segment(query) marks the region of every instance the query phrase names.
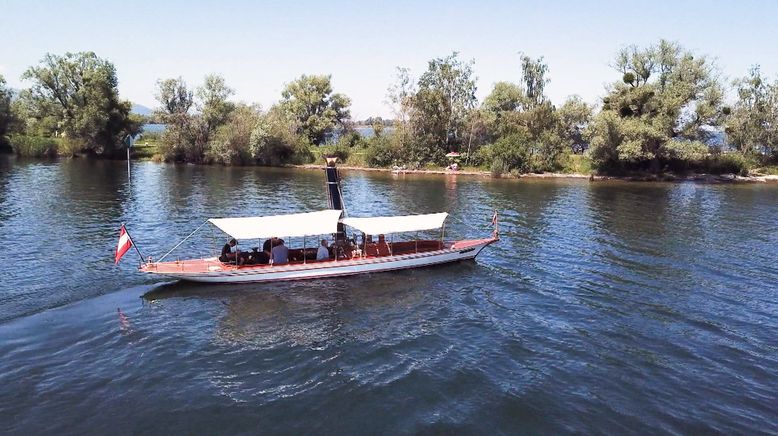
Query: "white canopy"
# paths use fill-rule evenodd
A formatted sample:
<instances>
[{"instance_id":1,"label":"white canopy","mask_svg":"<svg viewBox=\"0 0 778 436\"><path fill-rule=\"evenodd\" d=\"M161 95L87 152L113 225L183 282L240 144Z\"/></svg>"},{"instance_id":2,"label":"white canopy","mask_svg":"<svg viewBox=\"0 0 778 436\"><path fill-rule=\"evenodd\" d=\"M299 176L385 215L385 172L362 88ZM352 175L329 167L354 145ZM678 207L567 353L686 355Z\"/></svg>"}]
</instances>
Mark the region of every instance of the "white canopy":
<instances>
[{"instance_id":1,"label":"white canopy","mask_svg":"<svg viewBox=\"0 0 778 436\"><path fill-rule=\"evenodd\" d=\"M441 228L448 215L446 212L430 214L401 216L381 217L351 218L344 218L339 222L370 235L428 230Z\"/></svg>"},{"instance_id":2,"label":"white canopy","mask_svg":"<svg viewBox=\"0 0 778 436\"><path fill-rule=\"evenodd\" d=\"M323 210L315 212L257 217L223 218L209 219L210 222L232 237L238 239L261 239L275 236L280 237L296 237L337 233L337 224L341 214L341 210Z\"/></svg>"}]
</instances>

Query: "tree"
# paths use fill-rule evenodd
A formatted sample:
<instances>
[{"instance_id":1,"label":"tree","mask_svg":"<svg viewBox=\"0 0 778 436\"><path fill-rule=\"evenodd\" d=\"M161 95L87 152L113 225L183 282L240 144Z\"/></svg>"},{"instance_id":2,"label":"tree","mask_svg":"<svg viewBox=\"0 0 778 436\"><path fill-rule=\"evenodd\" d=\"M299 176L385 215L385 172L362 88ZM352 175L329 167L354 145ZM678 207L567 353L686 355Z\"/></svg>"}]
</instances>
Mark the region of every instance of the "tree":
<instances>
[{"instance_id":1,"label":"tree","mask_svg":"<svg viewBox=\"0 0 778 436\"><path fill-rule=\"evenodd\" d=\"M202 151L207 140L202 137L203 126L195 116L190 112L194 104L193 93L182 78L157 80L157 92L155 96L160 105L159 109L155 113L156 117L166 124L166 129L162 136L161 152L167 160L188 160L199 162L202 158Z\"/></svg>"},{"instance_id":2,"label":"tree","mask_svg":"<svg viewBox=\"0 0 778 436\"><path fill-rule=\"evenodd\" d=\"M550 80L545 77L549 70L548 65L543 62L543 57L533 59L526 55L521 54L522 74L522 79L524 86L524 92L529 108L538 106L547 100L544 92L545 86Z\"/></svg>"},{"instance_id":3,"label":"tree","mask_svg":"<svg viewBox=\"0 0 778 436\"><path fill-rule=\"evenodd\" d=\"M593 150L596 164L603 168L615 168L624 164L635 167L648 166L654 171L658 171L663 163L673 158L670 148L665 147L669 141L705 141L710 134L710 128L721 124L723 117L723 92L715 65L704 56L698 56L672 42L661 40L658 44L642 49L632 46L625 48L617 56L613 67L622 74L621 80L608 87L608 94L603 100L603 109L590 138L593 147L614 147L614 150ZM609 135L606 139L596 135ZM599 159L612 159L607 162Z\"/></svg>"},{"instance_id":4,"label":"tree","mask_svg":"<svg viewBox=\"0 0 778 436\"><path fill-rule=\"evenodd\" d=\"M476 85L472 69L474 61L463 62L457 58L459 53L455 52L444 58L439 58L429 61L427 70L420 78L418 82L418 90L413 100L414 113L415 117L414 122L417 132L447 149L452 144L457 144L461 141L462 129L468 114L476 105Z\"/></svg>"},{"instance_id":5,"label":"tree","mask_svg":"<svg viewBox=\"0 0 778 436\"><path fill-rule=\"evenodd\" d=\"M413 97L416 93L415 83L410 75L410 69L402 67L397 67L395 78L395 82L387 88L387 98L394 112L395 116L401 125L405 125L409 121L411 112L413 107Z\"/></svg>"},{"instance_id":6,"label":"tree","mask_svg":"<svg viewBox=\"0 0 778 436\"><path fill-rule=\"evenodd\" d=\"M239 104L233 107L226 122L218 127L212 135L207 152L207 156L210 161L222 163L227 165L248 163L252 161L250 146L252 133L259 123L261 115L258 107Z\"/></svg>"},{"instance_id":7,"label":"tree","mask_svg":"<svg viewBox=\"0 0 778 436\"><path fill-rule=\"evenodd\" d=\"M213 153L209 158L209 142L218 129L230 122L232 113L235 109L235 105L227 100L234 92L219 75L206 75L203 85L193 92L182 78L158 80L156 97L160 104L160 108L154 115L168 125L162 139L162 151L167 160L183 160L191 162L200 162L208 158L215 159ZM223 162L229 160L221 151L216 153ZM224 144L224 133L220 140L220 144ZM192 113L193 107L199 111Z\"/></svg>"},{"instance_id":8,"label":"tree","mask_svg":"<svg viewBox=\"0 0 778 436\"><path fill-rule=\"evenodd\" d=\"M81 52L77 53L66 53L62 56L47 54L38 67L31 67L23 73L22 79L32 81L32 87L21 96L26 99L32 116L41 119L49 118L56 121L56 128L71 140L80 141L84 150L105 154L111 154L120 147L126 135L137 132L140 128L129 118L131 103L119 100L117 78L114 65L109 61L99 58L92 52Z\"/></svg>"},{"instance_id":9,"label":"tree","mask_svg":"<svg viewBox=\"0 0 778 436\"><path fill-rule=\"evenodd\" d=\"M303 135L313 144L321 145L336 127L342 127L345 121L350 118L349 107L351 103L350 99L342 94L333 94L330 75L302 75L301 77L286 85L282 93L282 99L279 107L297 122L298 129L297 133Z\"/></svg>"},{"instance_id":10,"label":"tree","mask_svg":"<svg viewBox=\"0 0 778 436\"><path fill-rule=\"evenodd\" d=\"M518 85L508 82L497 82L494 87L491 93L485 98L482 106L485 110L496 113L508 111L515 111L527 107L527 98L522 88Z\"/></svg>"},{"instance_id":11,"label":"tree","mask_svg":"<svg viewBox=\"0 0 778 436\"><path fill-rule=\"evenodd\" d=\"M170 122L170 117L177 115L188 114L194 103L193 93L180 76L176 79L157 80L157 91L155 98L160 102L161 107L157 112L165 123Z\"/></svg>"},{"instance_id":12,"label":"tree","mask_svg":"<svg viewBox=\"0 0 778 436\"><path fill-rule=\"evenodd\" d=\"M759 66L753 66L747 76L733 81L737 91L738 99L731 112L726 123L726 131L728 139L744 154L762 155L762 153L778 157L778 79L771 84L762 77Z\"/></svg>"},{"instance_id":13,"label":"tree","mask_svg":"<svg viewBox=\"0 0 778 436\"><path fill-rule=\"evenodd\" d=\"M235 91L227 86L223 77L219 75L212 74L206 76L203 85L197 89L197 96L200 102L200 112L207 127L209 133L214 131L220 126L226 123L235 107L235 105L227 100Z\"/></svg>"},{"instance_id":14,"label":"tree","mask_svg":"<svg viewBox=\"0 0 778 436\"><path fill-rule=\"evenodd\" d=\"M577 95L568 98L562 106L557 111L559 119L561 136L568 146L573 147L578 151L583 151L584 136L584 132L591 121L593 113L592 107L585 102Z\"/></svg>"},{"instance_id":15,"label":"tree","mask_svg":"<svg viewBox=\"0 0 778 436\"><path fill-rule=\"evenodd\" d=\"M0 74L0 150L8 145L5 136L9 131L14 123L14 118L11 106L11 90L7 88L5 78Z\"/></svg>"}]
</instances>

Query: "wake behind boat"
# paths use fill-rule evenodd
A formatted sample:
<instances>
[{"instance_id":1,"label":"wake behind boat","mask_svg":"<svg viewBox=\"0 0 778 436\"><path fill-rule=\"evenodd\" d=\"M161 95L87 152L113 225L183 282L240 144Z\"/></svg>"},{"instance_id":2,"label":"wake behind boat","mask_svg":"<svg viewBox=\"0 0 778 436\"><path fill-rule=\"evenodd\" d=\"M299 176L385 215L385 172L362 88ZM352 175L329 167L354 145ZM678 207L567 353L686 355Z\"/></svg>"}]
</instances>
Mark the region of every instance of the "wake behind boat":
<instances>
[{"instance_id":1,"label":"wake behind boat","mask_svg":"<svg viewBox=\"0 0 778 436\"><path fill-rule=\"evenodd\" d=\"M214 218L205 221L218 228L236 241L243 241L245 246L257 241L257 246L249 251L241 252L226 245L221 256L187 260L163 261L166 256L197 231L192 233L158 261L150 258L138 268L141 272L196 282L223 283L271 282L345 276L422 267L464 260L473 259L487 246L499 240L496 211L492 219L494 231L491 237L480 239L445 241L445 221L448 216L445 212L432 214L376 217L346 217L335 159L328 159L327 168L329 209L314 212L254 217ZM440 231L438 239L415 238L395 241L395 236L428 231ZM123 226L116 257L117 261L133 244ZM279 237L303 239L302 247L288 249Z\"/></svg>"}]
</instances>

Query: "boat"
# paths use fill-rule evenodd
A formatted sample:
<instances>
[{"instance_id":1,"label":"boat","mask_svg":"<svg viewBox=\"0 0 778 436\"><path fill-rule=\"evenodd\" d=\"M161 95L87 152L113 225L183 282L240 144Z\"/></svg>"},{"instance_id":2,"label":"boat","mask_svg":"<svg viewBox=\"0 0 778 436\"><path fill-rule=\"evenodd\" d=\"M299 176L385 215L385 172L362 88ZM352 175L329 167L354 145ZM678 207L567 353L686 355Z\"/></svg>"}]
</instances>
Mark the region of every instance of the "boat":
<instances>
[{"instance_id":1,"label":"boat","mask_svg":"<svg viewBox=\"0 0 778 436\"><path fill-rule=\"evenodd\" d=\"M494 231L487 238L445 241L445 222L448 216L447 212L401 216L357 217L347 216L343 202L339 176L334 158L328 158L326 167L327 177L328 209L313 212L265 216L209 219L202 225L211 224L238 241L261 241L272 237L303 238L303 248L289 248L289 262L278 264L241 264L234 262L223 262L217 257L184 260L162 261L173 251L197 231L193 232L157 261L150 257L138 267L140 272L188 281L211 283L254 283L339 277L416 268L474 259L486 247L499 240L496 211L492 219ZM394 241L394 235L440 230L440 237L435 239L428 238ZM332 241L329 258L316 261L319 238L324 234ZM259 253L259 242L253 253ZM308 246L310 240L318 242Z\"/></svg>"}]
</instances>

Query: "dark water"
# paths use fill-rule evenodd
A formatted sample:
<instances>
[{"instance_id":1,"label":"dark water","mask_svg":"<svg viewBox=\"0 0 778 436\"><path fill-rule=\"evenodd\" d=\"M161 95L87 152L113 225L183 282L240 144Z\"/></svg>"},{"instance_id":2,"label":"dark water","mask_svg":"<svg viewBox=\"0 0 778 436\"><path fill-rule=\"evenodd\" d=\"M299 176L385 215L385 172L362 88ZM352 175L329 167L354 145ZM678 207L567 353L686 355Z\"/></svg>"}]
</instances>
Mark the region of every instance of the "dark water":
<instances>
[{"instance_id":1,"label":"dark water","mask_svg":"<svg viewBox=\"0 0 778 436\"><path fill-rule=\"evenodd\" d=\"M208 217L311 210L326 206L322 173L311 171L134 164L131 184L122 163L82 161L16 161L3 158L0 162L0 415L3 432L88 434L427 433L778 433L778 186L735 185L591 183L583 181L518 181L345 173L344 192L351 213L387 214L450 211L449 233L470 238L486 234L492 209L502 210L503 241L483 252L477 262L364 277L277 285L218 286L165 285L135 273L132 256L115 269L111 257L120 223L125 221L144 254L159 255ZM182 255L206 254L223 242L208 231L185 246ZM119 306L129 321L123 325L116 311Z\"/></svg>"}]
</instances>

